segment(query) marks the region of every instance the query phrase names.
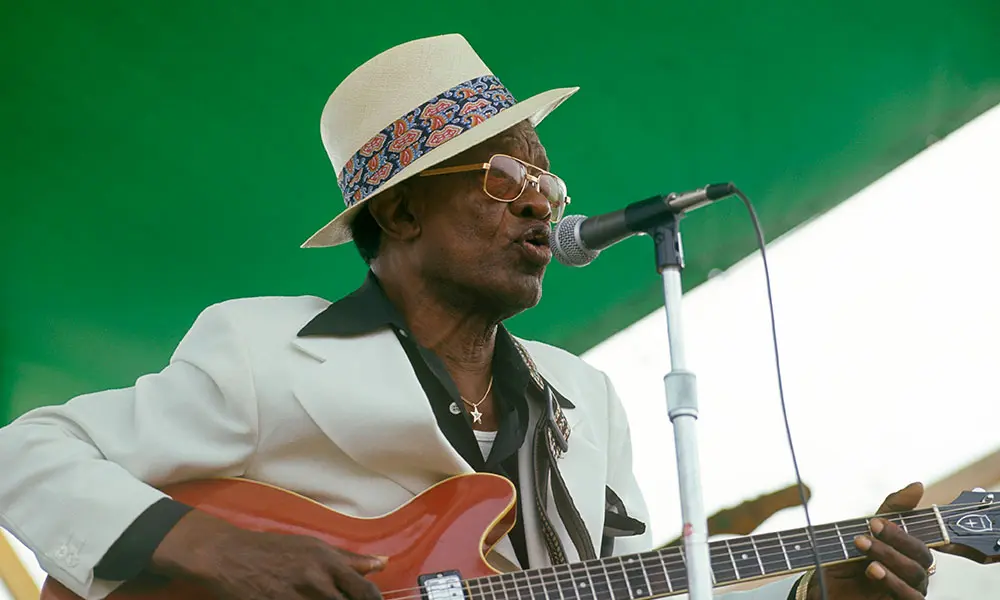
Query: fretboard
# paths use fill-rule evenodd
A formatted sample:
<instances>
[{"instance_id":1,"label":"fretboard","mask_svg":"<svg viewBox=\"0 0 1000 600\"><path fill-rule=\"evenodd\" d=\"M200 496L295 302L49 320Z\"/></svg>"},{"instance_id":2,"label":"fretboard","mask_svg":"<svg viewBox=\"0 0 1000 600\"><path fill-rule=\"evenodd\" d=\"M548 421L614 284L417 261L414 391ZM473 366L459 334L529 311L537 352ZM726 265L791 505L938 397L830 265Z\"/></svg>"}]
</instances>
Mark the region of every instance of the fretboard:
<instances>
[{"instance_id":1,"label":"fretboard","mask_svg":"<svg viewBox=\"0 0 1000 600\"><path fill-rule=\"evenodd\" d=\"M643 553L554 566L467 580L467 592L473 600L638 600L684 593L688 587L684 551L680 545ZM806 529L798 529L718 541L709 543L713 582L717 586L809 569L815 565L814 553ZM863 558L863 554L854 544L856 536L870 533L867 519L856 519L813 527L820 560L824 565ZM941 521L932 508L880 516L901 527L909 534L932 546L946 542Z\"/></svg>"}]
</instances>

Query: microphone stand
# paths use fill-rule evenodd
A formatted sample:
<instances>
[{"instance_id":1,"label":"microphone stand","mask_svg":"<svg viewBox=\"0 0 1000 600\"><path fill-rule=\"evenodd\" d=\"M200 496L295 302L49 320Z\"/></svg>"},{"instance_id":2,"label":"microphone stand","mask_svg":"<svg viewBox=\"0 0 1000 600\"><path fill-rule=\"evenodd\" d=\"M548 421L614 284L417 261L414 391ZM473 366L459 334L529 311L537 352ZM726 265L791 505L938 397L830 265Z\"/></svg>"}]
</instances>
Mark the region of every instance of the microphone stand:
<instances>
[{"instance_id":1,"label":"microphone stand","mask_svg":"<svg viewBox=\"0 0 1000 600\"><path fill-rule=\"evenodd\" d=\"M654 240L657 271L662 275L668 334L668 341L671 371L664 377L668 414L674 429L677 466L683 524L682 537L690 600L712 600L713 581L708 544L708 529L702 494L696 427L698 412L695 375L687 370L681 320L683 252L679 229L680 211L664 216L646 232Z\"/></svg>"}]
</instances>

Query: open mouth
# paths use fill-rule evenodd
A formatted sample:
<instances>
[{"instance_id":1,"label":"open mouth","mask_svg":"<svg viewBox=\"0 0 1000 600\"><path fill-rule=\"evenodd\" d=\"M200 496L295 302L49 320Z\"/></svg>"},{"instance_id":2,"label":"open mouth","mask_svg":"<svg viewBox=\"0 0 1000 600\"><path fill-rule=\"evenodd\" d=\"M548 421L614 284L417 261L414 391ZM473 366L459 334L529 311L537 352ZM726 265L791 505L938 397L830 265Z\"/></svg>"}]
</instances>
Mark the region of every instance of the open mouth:
<instances>
[{"instance_id":1,"label":"open mouth","mask_svg":"<svg viewBox=\"0 0 1000 600\"><path fill-rule=\"evenodd\" d=\"M548 248L550 244L550 231L548 227L531 227L522 237L520 241L525 244L527 244L541 248Z\"/></svg>"},{"instance_id":2,"label":"open mouth","mask_svg":"<svg viewBox=\"0 0 1000 600\"><path fill-rule=\"evenodd\" d=\"M550 228L541 225L528 229L518 240L518 244L523 250L531 262L543 266L549 263L552 257L552 252L550 246Z\"/></svg>"}]
</instances>

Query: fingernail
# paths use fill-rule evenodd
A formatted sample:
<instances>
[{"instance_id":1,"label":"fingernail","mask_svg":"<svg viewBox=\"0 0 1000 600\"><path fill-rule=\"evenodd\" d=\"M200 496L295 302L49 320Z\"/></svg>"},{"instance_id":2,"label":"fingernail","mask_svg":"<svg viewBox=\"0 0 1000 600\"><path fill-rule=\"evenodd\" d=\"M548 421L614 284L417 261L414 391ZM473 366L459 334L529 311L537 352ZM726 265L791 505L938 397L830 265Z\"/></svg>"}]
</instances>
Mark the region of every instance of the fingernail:
<instances>
[{"instance_id":1,"label":"fingernail","mask_svg":"<svg viewBox=\"0 0 1000 600\"><path fill-rule=\"evenodd\" d=\"M867 569L868 575L874 579L879 580L883 579L886 575L886 571L880 564L876 562L872 562Z\"/></svg>"},{"instance_id":2,"label":"fingernail","mask_svg":"<svg viewBox=\"0 0 1000 600\"><path fill-rule=\"evenodd\" d=\"M866 552L870 549L872 545L872 541L868 537L864 536L857 536L854 541L856 545L861 551Z\"/></svg>"},{"instance_id":3,"label":"fingernail","mask_svg":"<svg viewBox=\"0 0 1000 600\"><path fill-rule=\"evenodd\" d=\"M388 562L389 560L389 556L379 555L374 555L374 558L378 560L380 563L384 564Z\"/></svg>"},{"instance_id":4,"label":"fingernail","mask_svg":"<svg viewBox=\"0 0 1000 600\"><path fill-rule=\"evenodd\" d=\"M880 519L872 519L870 522L870 529L876 536L880 534L884 528L884 522Z\"/></svg>"}]
</instances>

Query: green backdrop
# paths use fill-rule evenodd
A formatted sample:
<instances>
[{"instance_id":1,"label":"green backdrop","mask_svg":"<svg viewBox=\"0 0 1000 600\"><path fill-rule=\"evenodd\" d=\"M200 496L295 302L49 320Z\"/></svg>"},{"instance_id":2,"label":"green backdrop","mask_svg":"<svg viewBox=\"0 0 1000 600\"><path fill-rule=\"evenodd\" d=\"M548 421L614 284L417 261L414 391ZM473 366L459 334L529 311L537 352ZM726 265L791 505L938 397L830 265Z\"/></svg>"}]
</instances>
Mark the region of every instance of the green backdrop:
<instances>
[{"instance_id":1,"label":"green backdrop","mask_svg":"<svg viewBox=\"0 0 1000 600\"><path fill-rule=\"evenodd\" d=\"M205 305L236 296L315 294L333 299L359 285L365 268L351 247L303 251L297 246L343 205L319 138L317 117L337 81L370 56L401 41L447 32L463 32L518 99L556 86L579 85L583 88L539 127L555 169L570 183L574 212L599 213L654 194L731 179L752 196L770 239L835 204L1000 100L1000 4L995 0L826 2L715 0L695 3L526 1L451 3L307 1L3 0L0 20L2 251L0 339L0 424L36 405L62 402L76 393L129 384L140 374L161 369L182 334ZM552 266L541 305L509 323L515 332L581 352L657 307L661 300L649 239L636 238L614 248L585 270ZM732 200L692 214L684 223L688 288L754 250L752 231L742 205Z\"/></svg>"}]
</instances>

